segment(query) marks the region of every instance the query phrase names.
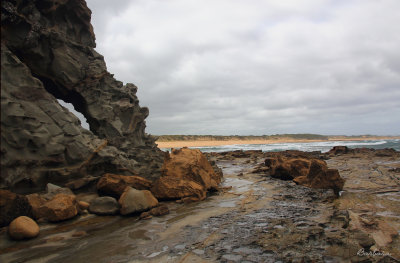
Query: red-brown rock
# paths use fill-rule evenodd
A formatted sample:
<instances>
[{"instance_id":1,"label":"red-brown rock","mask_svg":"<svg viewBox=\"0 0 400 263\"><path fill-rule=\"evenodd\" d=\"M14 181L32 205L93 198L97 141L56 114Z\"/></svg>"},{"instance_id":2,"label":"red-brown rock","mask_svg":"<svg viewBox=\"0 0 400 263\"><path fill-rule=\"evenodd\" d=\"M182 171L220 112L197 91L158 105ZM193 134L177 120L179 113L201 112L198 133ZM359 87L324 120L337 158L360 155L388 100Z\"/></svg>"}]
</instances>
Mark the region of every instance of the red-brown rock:
<instances>
[{"instance_id":1,"label":"red-brown rock","mask_svg":"<svg viewBox=\"0 0 400 263\"><path fill-rule=\"evenodd\" d=\"M39 227L35 221L28 217L24 216L20 216L12 221L9 226L8 232L11 238L17 240L32 238L36 237L39 233Z\"/></svg>"},{"instance_id":2,"label":"red-brown rock","mask_svg":"<svg viewBox=\"0 0 400 263\"><path fill-rule=\"evenodd\" d=\"M156 198L165 200L180 199L195 201L204 200L206 197L207 190L217 190L222 178L222 174L216 173L206 157L202 154L200 150L194 149L189 149L185 147L179 150L173 149L171 154L166 156L162 169L163 176L154 182L151 192L155 195Z\"/></svg>"},{"instance_id":3,"label":"red-brown rock","mask_svg":"<svg viewBox=\"0 0 400 263\"><path fill-rule=\"evenodd\" d=\"M190 149L185 147L181 149L173 149L170 155L167 156L162 167L162 172L164 176L171 176L177 178L195 182L203 186L207 190L213 189L217 189L218 185L221 181L221 176L216 174L213 168L207 159L201 151L197 149Z\"/></svg>"},{"instance_id":4,"label":"red-brown rock","mask_svg":"<svg viewBox=\"0 0 400 263\"><path fill-rule=\"evenodd\" d=\"M270 170L270 176L284 180L292 180L296 183L302 185L312 188L325 189L332 189L337 195L343 188L345 179L340 177L338 170L334 169L328 169L326 162L322 160L306 156L284 156L283 154L275 153L274 157L267 158L265 161L266 166L268 166Z\"/></svg>"},{"instance_id":5,"label":"red-brown rock","mask_svg":"<svg viewBox=\"0 0 400 263\"><path fill-rule=\"evenodd\" d=\"M98 192L102 195L106 195L111 196L118 198L122 195L126 187L130 186L131 187L140 190L147 190L151 188L152 182L146 179L139 176L128 176L112 174L107 173L102 176L98 182L97 185Z\"/></svg>"},{"instance_id":6,"label":"red-brown rock","mask_svg":"<svg viewBox=\"0 0 400 263\"><path fill-rule=\"evenodd\" d=\"M36 220L42 218L43 218L46 216L46 212L43 206L48 200L47 200L40 195L36 193L35 194L31 194L26 196L32 208L33 216Z\"/></svg>"},{"instance_id":7,"label":"red-brown rock","mask_svg":"<svg viewBox=\"0 0 400 263\"><path fill-rule=\"evenodd\" d=\"M156 181L151 189L151 191L157 199L162 200L183 199L181 198L192 197L198 200L204 200L206 197L206 191L205 187L196 182L188 180L176 178L172 176L166 176L160 178Z\"/></svg>"},{"instance_id":8,"label":"red-brown rock","mask_svg":"<svg viewBox=\"0 0 400 263\"><path fill-rule=\"evenodd\" d=\"M78 214L79 206L76 200L75 196L63 194L57 194L54 198L44 204L41 209L42 209L43 215L46 218L50 221L55 222L64 220L69 219L74 217Z\"/></svg>"}]
</instances>

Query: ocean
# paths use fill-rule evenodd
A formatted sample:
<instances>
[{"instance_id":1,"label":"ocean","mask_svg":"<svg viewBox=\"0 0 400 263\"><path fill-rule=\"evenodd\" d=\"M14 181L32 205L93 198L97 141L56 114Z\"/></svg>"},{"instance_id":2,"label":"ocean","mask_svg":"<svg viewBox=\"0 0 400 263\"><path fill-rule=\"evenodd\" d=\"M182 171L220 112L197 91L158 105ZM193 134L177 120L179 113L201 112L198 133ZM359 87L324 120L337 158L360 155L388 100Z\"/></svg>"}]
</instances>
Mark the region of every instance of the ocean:
<instances>
[{"instance_id":1,"label":"ocean","mask_svg":"<svg viewBox=\"0 0 400 263\"><path fill-rule=\"evenodd\" d=\"M309 152L312 151L316 151L327 152L335 146L346 146L350 148L370 148L377 149L392 148L400 152L400 139L394 139L392 140L376 140L354 141L330 141L318 142L296 143L287 143L265 144L246 144L238 145L240 144L228 145L215 146L203 147L190 147L188 148L198 149L204 152L220 152L241 150L245 151L248 150L261 150L264 152L273 152L289 150L297 150ZM170 150L170 148L165 148L162 150Z\"/></svg>"}]
</instances>

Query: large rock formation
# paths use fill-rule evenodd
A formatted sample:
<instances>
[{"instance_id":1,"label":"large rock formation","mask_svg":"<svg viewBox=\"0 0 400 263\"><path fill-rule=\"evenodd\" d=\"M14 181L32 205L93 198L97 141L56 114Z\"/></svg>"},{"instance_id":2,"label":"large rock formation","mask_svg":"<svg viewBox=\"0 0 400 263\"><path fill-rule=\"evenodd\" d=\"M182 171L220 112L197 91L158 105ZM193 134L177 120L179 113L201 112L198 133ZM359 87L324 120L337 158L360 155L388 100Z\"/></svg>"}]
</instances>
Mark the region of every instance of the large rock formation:
<instances>
[{"instance_id":1,"label":"large rock formation","mask_svg":"<svg viewBox=\"0 0 400 263\"><path fill-rule=\"evenodd\" d=\"M218 190L218 186L222 179L222 174L215 171L205 156L197 149L189 149L185 147L181 149L173 149L171 153L166 155L164 163L162 167L162 177L155 181L151 189L151 191L155 197L161 200L176 199L193 200L191 201L204 200L206 197L207 190Z\"/></svg>"},{"instance_id":2,"label":"large rock formation","mask_svg":"<svg viewBox=\"0 0 400 263\"><path fill-rule=\"evenodd\" d=\"M157 148L153 138L145 133L145 119L149 113L148 108L140 107L136 94L137 88L132 84L125 84L116 80L107 70L103 57L95 51L95 37L90 23L91 13L84 0L44 0L18 1L4 0L1 4L2 8L1 25L2 38L1 45L1 167L0 188L8 188L17 192L32 192L44 189L46 183L51 182L61 185L73 179L90 176L99 176L107 172L125 175L138 175L153 180L159 177L163 156L162 152ZM90 126L90 131L81 128L79 119L58 103L57 98L73 104L74 108L85 116Z\"/></svg>"}]
</instances>

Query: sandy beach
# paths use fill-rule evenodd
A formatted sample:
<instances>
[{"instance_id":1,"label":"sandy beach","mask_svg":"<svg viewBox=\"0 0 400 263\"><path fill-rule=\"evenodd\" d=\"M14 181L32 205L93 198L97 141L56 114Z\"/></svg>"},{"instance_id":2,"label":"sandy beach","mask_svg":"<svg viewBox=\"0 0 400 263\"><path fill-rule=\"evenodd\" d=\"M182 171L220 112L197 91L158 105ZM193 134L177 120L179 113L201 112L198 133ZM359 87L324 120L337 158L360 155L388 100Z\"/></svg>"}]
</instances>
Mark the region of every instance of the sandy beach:
<instances>
[{"instance_id":1,"label":"sandy beach","mask_svg":"<svg viewBox=\"0 0 400 263\"><path fill-rule=\"evenodd\" d=\"M288 143L301 143L312 142L335 141L354 141L375 140L396 139L400 139L400 137L374 137L362 138L364 137L350 138L335 137L327 140L301 140L288 138L284 138L269 140L226 140L222 141L214 140L178 141L155 141L159 148L171 148L192 147L196 147L217 146L226 145L259 144L265 144Z\"/></svg>"}]
</instances>

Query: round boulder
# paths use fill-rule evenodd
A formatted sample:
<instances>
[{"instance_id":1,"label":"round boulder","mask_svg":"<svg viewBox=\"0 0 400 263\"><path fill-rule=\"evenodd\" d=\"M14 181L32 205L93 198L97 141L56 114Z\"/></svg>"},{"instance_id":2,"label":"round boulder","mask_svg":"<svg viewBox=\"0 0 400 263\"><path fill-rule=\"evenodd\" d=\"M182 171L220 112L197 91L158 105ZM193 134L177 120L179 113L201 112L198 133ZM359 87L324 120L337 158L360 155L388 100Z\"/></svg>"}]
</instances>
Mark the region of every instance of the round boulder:
<instances>
[{"instance_id":1,"label":"round boulder","mask_svg":"<svg viewBox=\"0 0 400 263\"><path fill-rule=\"evenodd\" d=\"M24 216L21 216L15 219L10 223L8 231L11 238L16 240L27 239L36 237L39 233L39 227L36 222L32 219L28 217Z\"/></svg>"},{"instance_id":2,"label":"round boulder","mask_svg":"<svg viewBox=\"0 0 400 263\"><path fill-rule=\"evenodd\" d=\"M106 196L102 197L99 197L90 202L89 209L88 207L89 212L94 214L101 215L114 215L118 213L119 209L119 205L116 199L112 197Z\"/></svg>"},{"instance_id":3,"label":"round boulder","mask_svg":"<svg viewBox=\"0 0 400 263\"><path fill-rule=\"evenodd\" d=\"M121 207L120 213L123 215L131 214L132 213L145 211L150 209L158 205L158 201L149 190L139 190L129 187L127 187L125 191L121 196L119 200Z\"/></svg>"}]
</instances>

